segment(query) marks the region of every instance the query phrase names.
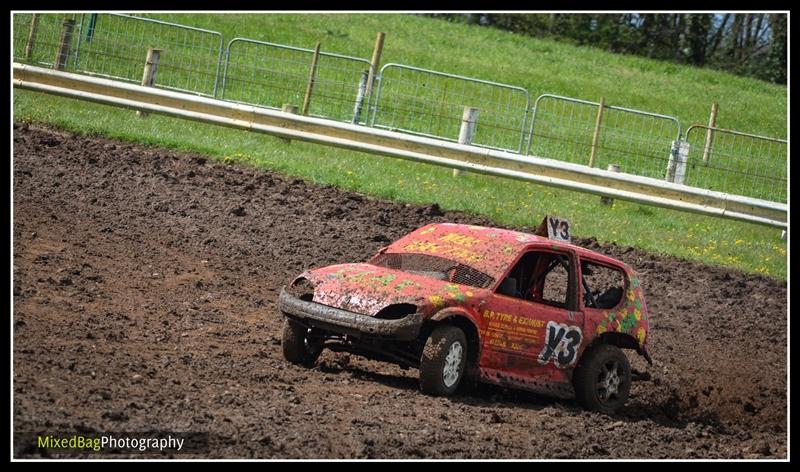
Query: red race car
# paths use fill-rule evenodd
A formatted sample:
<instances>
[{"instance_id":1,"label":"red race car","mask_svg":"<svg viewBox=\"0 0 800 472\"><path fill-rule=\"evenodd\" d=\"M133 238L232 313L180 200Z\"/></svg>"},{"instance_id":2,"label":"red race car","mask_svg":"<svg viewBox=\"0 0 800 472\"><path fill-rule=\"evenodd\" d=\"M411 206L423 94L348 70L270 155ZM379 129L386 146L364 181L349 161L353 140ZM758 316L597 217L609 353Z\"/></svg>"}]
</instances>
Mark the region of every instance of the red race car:
<instances>
[{"instance_id":1,"label":"red race car","mask_svg":"<svg viewBox=\"0 0 800 472\"><path fill-rule=\"evenodd\" d=\"M637 272L622 262L569 243L569 222L547 216L535 234L493 228L443 223L426 225L377 252L367 263L341 264L304 272L280 293L279 308L285 317L282 344L284 356L290 362L311 368L325 347L419 369L421 390L432 395L451 395L461 384L479 381L575 399L586 408L612 414L627 401L632 379L631 367L623 349L634 350L652 364L646 347L648 338L648 314Z\"/></svg>"}]
</instances>

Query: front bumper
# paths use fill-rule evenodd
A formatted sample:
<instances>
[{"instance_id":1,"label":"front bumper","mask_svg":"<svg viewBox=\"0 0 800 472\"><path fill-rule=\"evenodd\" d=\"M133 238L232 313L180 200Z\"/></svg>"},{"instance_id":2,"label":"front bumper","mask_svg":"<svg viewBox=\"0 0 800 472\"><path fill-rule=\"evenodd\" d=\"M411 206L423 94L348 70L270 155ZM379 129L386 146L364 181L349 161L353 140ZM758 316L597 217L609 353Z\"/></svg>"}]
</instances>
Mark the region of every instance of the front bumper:
<instances>
[{"instance_id":1,"label":"front bumper","mask_svg":"<svg viewBox=\"0 0 800 472\"><path fill-rule=\"evenodd\" d=\"M290 294L282 288L279 298L278 306L283 314L310 326L341 334L357 337L370 336L400 341L409 341L417 338L423 322L423 316L419 313L414 313L400 319L394 320L380 319L324 305L311 301L304 301Z\"/></svg>"}]
</instances>

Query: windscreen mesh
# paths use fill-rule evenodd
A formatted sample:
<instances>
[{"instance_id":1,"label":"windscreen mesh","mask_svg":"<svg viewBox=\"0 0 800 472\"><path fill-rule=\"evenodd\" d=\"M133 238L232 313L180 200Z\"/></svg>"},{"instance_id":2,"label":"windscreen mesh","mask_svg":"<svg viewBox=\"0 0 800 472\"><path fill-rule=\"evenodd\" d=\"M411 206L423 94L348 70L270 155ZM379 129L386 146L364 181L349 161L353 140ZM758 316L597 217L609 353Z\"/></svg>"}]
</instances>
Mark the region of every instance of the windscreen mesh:
<instances>
[{"instance_id":1,"label":"windscreen mesh","mask_svg":"<svg viewBox=\"0 0 800 472\"><path fill-rule=\"evenodd\" d=\"M492 277L472 267L441 257L416 253L386 253L377 255L369 263L382 267L414 273L425 276L442 280L447 280L454 283L480 288L490 288L495 281Z\"/></svg>"}]
</instances>

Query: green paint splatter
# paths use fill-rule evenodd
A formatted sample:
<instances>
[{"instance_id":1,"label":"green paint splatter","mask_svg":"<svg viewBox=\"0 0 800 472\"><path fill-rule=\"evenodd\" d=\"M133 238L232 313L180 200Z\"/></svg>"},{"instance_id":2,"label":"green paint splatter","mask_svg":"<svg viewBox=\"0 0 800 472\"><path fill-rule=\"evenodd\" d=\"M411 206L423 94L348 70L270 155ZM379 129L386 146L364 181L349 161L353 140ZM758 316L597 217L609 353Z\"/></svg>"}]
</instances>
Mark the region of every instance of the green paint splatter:
<instances>
[{"instance_id":1,"label":"green paint splatter","mask_svg":"<svg viewBox=\"0 0 800 472\"><path fill-rule=\"evenodd\" d=\"M395 279L396 279L396 275L390 274L388 274L382 277L377 276L372 278L371 281L372 282L378 283L383 285L384 286L389 286L387 285Z\"/></svg>"},{"instance_id":2,"label":"green paint splatter","mask_svg":"<svg viewBox=\"0 0 800 472\"><path fill-rule=\"evenodd\" d=\"M393 288L396 290L401 290L407 287L415 284L415 282L409 279L405 279L398 284Z\"/></svg>"},{"instance_id":3,"label":"green paint splatter","mask_svg":"<svg viewBox=\"0 0 800 472\"><path fill-rule=\"evenodd\" d=\"M372 274L374 272L365 271L367 272L362 272L349 276L348 279L353 282L360 282L368 275Z\"/></svg>"}]
</instances>

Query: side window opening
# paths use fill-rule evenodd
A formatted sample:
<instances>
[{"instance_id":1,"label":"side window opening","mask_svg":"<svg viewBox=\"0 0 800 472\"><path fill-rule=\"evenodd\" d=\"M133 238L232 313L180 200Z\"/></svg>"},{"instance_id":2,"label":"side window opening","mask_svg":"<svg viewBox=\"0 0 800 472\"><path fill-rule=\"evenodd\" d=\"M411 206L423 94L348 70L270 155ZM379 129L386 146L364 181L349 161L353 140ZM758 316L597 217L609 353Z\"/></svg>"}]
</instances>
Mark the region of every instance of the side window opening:
<instances>
[{"instance_id":1,"label":"side window opening","mask_svg":"<svg viewBox=\"0 0 800 472\"><path fill-rule=\"evenodd\" d=\"M539 251L531 251L523 255L498 288L497 293L525 300L566 308L568 304L570 275L569 258L565 255Z\"/></svg>"},{"instance_id":2,"label":"side window opening","mask_svg":"<svg viewBox=\"0 0 800 472\"><path fill-rule=\"evenodd\" d=\"M587 308L606 309L615 308L622 300L624 294L625 282L624 274L621 270L598 264L584 260L581 264L583 304Z\"/></svg>"},{"instance_id":3,"label":"side window opening","mask_svg":"<svg viewBox=\"0 0 800 472\"><path fill-rule=\"evenodd\" d=\"M526 290L530 285L532 275L539 259L539 253L533 252L529 252L523 255L498 288L498 293L512 297L524 299Z\"/></svg>"},{"instance_id":4,"label":"side window opening","mask_svg":"<svg viewBox=\"0 0 800 472\"><path fill-rule=\"evenodd\" d=\"M567 299L567 292L569 277L568 269L562 264L557 264L545 275L542 297L543 302L549 304L562 307L566 307Z\"/></svg>"}]
</instances>

